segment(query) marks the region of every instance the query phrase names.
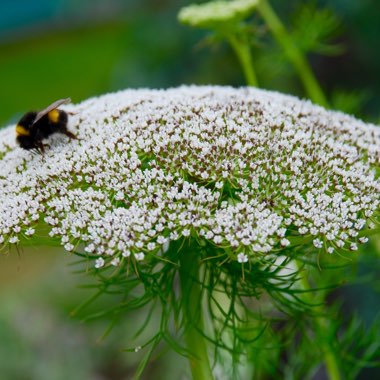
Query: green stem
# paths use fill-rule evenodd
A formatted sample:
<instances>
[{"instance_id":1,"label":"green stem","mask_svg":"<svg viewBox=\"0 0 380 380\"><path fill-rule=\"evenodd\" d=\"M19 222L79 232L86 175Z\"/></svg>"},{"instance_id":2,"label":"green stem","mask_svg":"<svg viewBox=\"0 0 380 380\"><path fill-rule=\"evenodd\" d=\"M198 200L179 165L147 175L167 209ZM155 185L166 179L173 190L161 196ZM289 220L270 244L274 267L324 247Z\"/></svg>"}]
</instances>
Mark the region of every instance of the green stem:
<instances>
[{"instance_id":1,"label":"green stem","mask_svg":"<svg viewBox=\"0 0 380 380\"><path fill-rule=\"evenodd\" d=\"M180 262L181 266L179 271L182 296L182 307L185 325L185 338L188 349L190 353L189 359L193 380L212 380L213 377L209 361L206 342L204 337L201 333L203 330L202 305L202 288L199 282L199 272L200 264L198 255L193 246L189 246L188 249L183 249L180 253Z\"/></svg>"},{"instance_id":2,"label":"green stem","mask_svg":"<svg viewBox=\"0 0 380 380\"><path fill-rule=\"evenodd\" d=\"M375 228L373 229L364 229L359 232L358 236L360 237L364 236L368 237L374 235L376 237L380 236L380 228Z\"/></svg>"},{"instance_id":3,"label":"green stem","mask_svg":"<svg viewBox=\"0 0 380 380\"><path fill-rule=\"evenodd\" d=\"M329 321L324 315L323 306L316 306L316 312L321 315L314 318L316 329L316 333L319 339L318 340L321 345L323 355L327 373L330 380L340 380L342 379L340 374L338 358L336 356L329 340ZM312 289L308 280L305 270L301 271L301 267L298 262L295 263L301 272L301 284L303 289L308 291ZM315 303L315 299L311 298L311 292L305 292L304 295L306 302L311 303ZM324 303L324 299L322 300L317 300L321 303Z\"/></svg>"},{"instance_id":4,"label":"green stem","mask_svg":"<svg viewBox=\"0 0 380 380\"><path fill-rule=\"evenodd\" d=\"M285 53L295 68L311 100L325 107L328 107L328 102L305 57L294 43L291 37L273 9L267 0L261 0L258 4L258 9L261 15L277 41L282 47Z\"/></svg>"},{"instance_id":5,"label":"green stem","mask_svg":"<svg viewBox=\"0 0 380 380\"><path fill-rule=\"evenodd\" d=\"M241 37L232 34L227 37L229 42L236 54L243 69L243 70L247 84L250 86L258 87L258 83L253 64L249 42L247 38Z\"/></svg>"}]
</instances>

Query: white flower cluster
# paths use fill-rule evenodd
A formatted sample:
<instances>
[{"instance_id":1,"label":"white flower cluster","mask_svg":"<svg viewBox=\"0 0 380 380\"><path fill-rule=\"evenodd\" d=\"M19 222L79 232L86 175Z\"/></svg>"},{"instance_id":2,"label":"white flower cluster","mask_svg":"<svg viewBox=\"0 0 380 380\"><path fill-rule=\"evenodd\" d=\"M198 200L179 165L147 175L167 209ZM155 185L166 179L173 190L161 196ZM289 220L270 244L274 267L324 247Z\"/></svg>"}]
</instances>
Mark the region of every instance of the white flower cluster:
<instances>
[{"instance_id":1,"label":"white flower cluster","mask_svg":"<svg viewBox=\"0 0 380 380\"><path fill-rule=\"evenodd\" d=\"M233 21L239 21L250 15L257 6L260 0L237 0L229 1L217 0L199 4L192 4L181 9L178 15L179 19L182 23L197 27L201 27L205 28L220 25L224 25Z\"/></svg>"},{"instance_id":2,"label":"white flower cluster","mask_svg":"<svg viewBox=\"0 0 380 380\"><path fill-rule=\"evenodd\" d=\"M83 251L96 258L94 266L119 265L128 260L142 261L147 255L163 254L171 242L183 238L205 239L240 263L290 245L293 237L302 235L316 247L331 253L336 249L357 250L357 244L367 240L357 237L370 218L375 219L379 214L380 182L375 173L380 167L380 129L343 114L329 111L293 97L251 88L207 87L194 86L165 90L129 90L107 95L63 108L76 114L70 117L69 127L80 139L75 141L57 133L47 140L49 147L44 155L37 155L16 146L14 126L0 130L0 244L5 246L43 235L48 224L51 238L58 238L67 251Z\"/></svg>"}]
</instances>

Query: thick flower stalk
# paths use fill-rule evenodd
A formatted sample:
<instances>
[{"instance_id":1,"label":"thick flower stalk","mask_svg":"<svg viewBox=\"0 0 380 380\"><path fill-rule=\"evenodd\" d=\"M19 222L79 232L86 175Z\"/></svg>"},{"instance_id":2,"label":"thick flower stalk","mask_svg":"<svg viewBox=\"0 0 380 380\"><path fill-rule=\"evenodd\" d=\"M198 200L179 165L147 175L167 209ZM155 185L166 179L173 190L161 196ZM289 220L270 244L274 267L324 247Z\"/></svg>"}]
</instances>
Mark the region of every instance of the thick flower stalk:
<instances>
[{"instance_id":1,"label":"thick flower stalk","mask_svg":"<svg viewBox=\"0 0 380 380\"><path fill-rule=\"evenodd\" d=\"M378 228L380 182L378 178L380 151L380 130L344 114L328 111L309 102L272 92L246 88L236 89L225 87L183 87L169 90L129 90L88 100L78 105L66 106L66 110L74 112L68 127L79 137L79 141L68 141L65 136L53 135L44 155L35 155L16 146L14 126L0 131L0 242L3 247L15 244L22 245L42 239L58 242L68 251L86 252L94 260L95 267L120 266L132 262L136 265L150 256L161 256L173 242L183 238L209 242L218 249L220 261L258 262L290 245L302 242L329 253L341 250L355 251L366 239L362 230Z\"/></svg>"}]
</instances>

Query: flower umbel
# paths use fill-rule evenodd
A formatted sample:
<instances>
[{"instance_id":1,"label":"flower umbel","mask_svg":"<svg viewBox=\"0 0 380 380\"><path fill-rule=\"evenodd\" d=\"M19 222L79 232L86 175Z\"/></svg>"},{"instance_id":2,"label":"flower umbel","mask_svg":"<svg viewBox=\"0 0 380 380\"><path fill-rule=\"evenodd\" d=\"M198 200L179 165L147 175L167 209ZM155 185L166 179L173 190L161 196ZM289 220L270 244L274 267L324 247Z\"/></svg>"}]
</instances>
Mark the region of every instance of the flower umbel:
<instances>
[{"instance_id":1,"label":"flower umbel","mask_svg":"<svg viewBox=\"0 0 380 380\"><path fill-rule=\"evenodd\" d=\"M219 1L213 1L202 4L192 4L181 9L178 15L179 20L183 23L196 27L200 27L205 28L223 26L223 27L228 23L242 20L252 13L260 0L245 0L223 1L217 0Z\"/></svg>"},{"instance_id":2,"label":"flower umbel","mask_svg":"<svg viewBox=\"0 0 380 380\"><path fill-rule=\"evenodd\" d=\"M57 240L69 251L83 251L95 259L95 267L120 266L132 259L137 265L153 255L164 255L172 242L181 239L204 240L222 251L221 260L230 259L242 263L262 259L269 253L287 249L300 237L312 247L331 253L340 250L357 250L357 244L367 242L359 233L370 220L378 224L380 184L378 177L380 150L380 129L343 114L325 110L306 101L272 92L248 88L235 89L227 87L182 87L168 90L129 90L88 100L78 105L64 108L77 113L70 119L69 128L79 136L79 141L69 141L63 136L51 136L45 155L34 155L17 147L14 138L14 126L0 131L0 240L2 245L25 243L48 235Z\"/></svg>"}]
</instances>

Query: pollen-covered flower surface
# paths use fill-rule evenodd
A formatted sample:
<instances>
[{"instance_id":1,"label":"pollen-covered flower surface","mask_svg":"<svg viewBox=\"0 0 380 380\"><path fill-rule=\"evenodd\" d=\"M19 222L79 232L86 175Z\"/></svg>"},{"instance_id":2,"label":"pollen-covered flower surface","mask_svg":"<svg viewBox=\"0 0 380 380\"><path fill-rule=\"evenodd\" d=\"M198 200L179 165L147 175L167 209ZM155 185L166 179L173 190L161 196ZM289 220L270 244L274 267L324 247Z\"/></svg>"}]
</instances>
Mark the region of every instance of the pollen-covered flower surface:
<instances>
[{"instance_id":1,"label":"pollen-covered flower surface","mask_svg":"<svg viewBox=\"0 0 380 380\"><path fill-rule=\"evenodd\" d=\"M380 129L343 114L329 111L293 97L256 89L194 86L165 90L129 90L90 99L78 105L72 105L61 108L76 114L70 117L68 128L80 138L74 141L62 135L54 135L45 142L49 145L44 155L33 154L16 146L14 126L0 130L0 243L4 246L26 242L43 236L58 239L66 250L84 252L95 258L95 267L118 266L130 260L143 261L150 255L163 255L173 241L191 239L207 241L238 262L243 263L292 246L292 239L302 236L315 250L322 249L330 254L336 250L356 250L358 244L366 241L358 233L369 224L378 223L380 184L378 177L380 152Z\"/></svg>"}]
</instances>

